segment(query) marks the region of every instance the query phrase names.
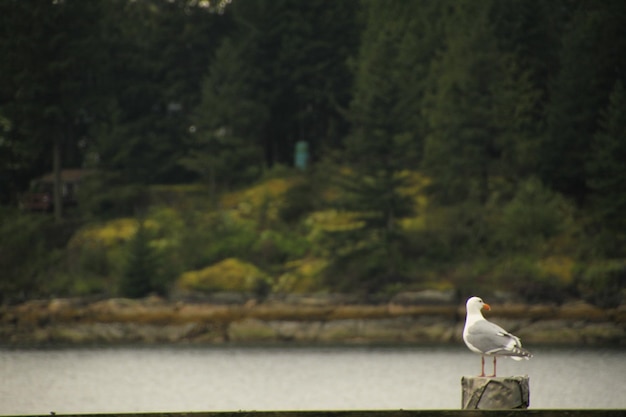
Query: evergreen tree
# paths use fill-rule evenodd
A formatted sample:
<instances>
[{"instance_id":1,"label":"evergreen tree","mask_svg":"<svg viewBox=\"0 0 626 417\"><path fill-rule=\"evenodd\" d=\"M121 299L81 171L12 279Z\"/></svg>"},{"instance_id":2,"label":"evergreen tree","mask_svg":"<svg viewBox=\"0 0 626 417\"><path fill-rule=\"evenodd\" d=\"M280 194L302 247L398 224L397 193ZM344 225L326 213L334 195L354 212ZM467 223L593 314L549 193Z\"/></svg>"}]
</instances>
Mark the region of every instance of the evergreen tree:
<instances>
[{"instance_id":1,"label":"evergreen tree","mask_svg":"<svg viewBox=\"0 0 626 417\"><path fill-rule=\"evenodd\" d=\"M429 134L426 140L424 162L425 171L433 178L433 190L439 201L446 204L471 201L481 204L487 201L490 192L492 176L497 172L496 165L502 151L495 140L502 132L495 113L496 101L495 91L504 71L503 58L498 49L490 19L491 1L458 1L452 3L452 11L445 21L445 46L439 58L432 63L431 74L433 90L424 110L429 122Z\"/></svg>"},{"instance_id":2,"label":"evergreen tree","mask_svg":"<svg viewBox=\"0 0 626 417\"><path fill-rule=\"evenodd\" d=\"M623 111L626 107L626 90L622 81L617 81L611 95L607 109L601 114L600 129L594 136L592 143L592 153L586 164L588 179L588 185L592 191L591 198L595 219L595 223L603 229L601 245L608 254L614 256L624 256L623 246L626 241L626 219L623 215L626 211L626 168L624 164L626 160L626 115Z\"/></svg>"},{"instance_id":3,"label":"evergreen tree","mask_svg":"<svg viewBox=\"0 0 626 417\"><path fill-rule=\"evenodd\" d=\"M548 2L537 0L511 0L504 2L494 2L490 19L493 25L498 48L504 55L504 64L502 78L496 92L499 97L495 106L496 118L500 123L503 137L498 141L503 148L500 169L508 183L518 184L525 179L537 175L538 161L537 156L541 154L541 138L545 136L546 123L545 114L549 101L549 84L558 72L560 40L563 29L571 13L571 3L567 0L556 0Z\"/></svg>"},{"instance_id":4,"label":"evergreen tree","mask_svg":"<svg viewBox=\"0 0 626 417\"><path fill-rule=\"evenodd\" d=\"M491 115L495 136L491 138L493 152L490 157L491 170L489 174L496 184L490 186L491 198L495 192L505 199L512 196L517 186L527 179L536 175L536 155L539 151L540 142L539 138L544 128L542 108L543 95L539 86L532 82L533 74L532 70L521 68L515 56L506 54L502 62L502 71L498 79L493 83L493 106L491 110Z\"/></svg>"},{"instance_id":5,"label":"evergreen tree","mask_svg":"<svg viewBox=\"0 0 626 417\"><path fill-rule=\"evenodd\" d=\"M184 158L185 165L207 170L207 175L220 181L229 178L249 177L261 167L269 167L275 164L292 165L295 145L298 141L307 141L313 157L317 157L325 147L336 147L347 126L340 114L340 109L347 106L351 84L347 63L348 56L353 52L357 42L356 17L356 1L329 2L321 0L303 2L291 0L252 0L244 2L234 2L229 8L235 27L232 33L222 45L205 81L202 102L195 114L195 122L198 133L191 141L192 152Z\"/></svg>"},{"instance_id":6,"label":"evergreen tree","mask_svg":"<svg viewBox=\"0 0 626 417\"><path fill-rule=\"evenodd\" d=\"M9 161L12 178L23 188L25 179L40 175L54 168L59 180L61 167L80 167L83 161L82 145L89 132L89 126L99 106L98 95L100 91L97 83L101 72L97 63L102 58L100 47L100 2L88 2L69 0L61 2L44 1L32 2L11 1L1 3L0 8L2 35L0 39L0 53L3 57L0 70L3 75L0 84L0 111L11 123L12 128L6 134L4 145L0 147L0 151L6 152L2 159ZM60 190L60 180L55 188L55 211L57 219L61 217Z\"/></svg>"},{"instance_id":7,"label":"evergreen tree","mask_svg":"<svg viewBox=\"0 0 626 417\"><path fill-rule=\"evenodd\" d=\"M157 277L158 270L156 257L154 252L150 246L150 240L148 232L143 221L139 221L137 230L135 235L129 243L126 261L122 273L120 287L120 291L121 295L131 298L140 298L146 296L156 289L156 285L159 281Z\"/></svg>"},{"instance_id":8,"label":"evergreen tree","mask_svg":"<svg viewBox=\"0 0 626 417\"><path fill-rule=\"evenodd\" d=\"M588 192L585 169L585 162L591 150L591 138L598 132L601 111L607 107L610 92L617 79L626 80L626 4L620 1L608 0L601 2L580 1L573 4L577 6L563 35L560 59L560 71L551 85L550 104L547 110L548 130L541 147L541 152L538 156L540 175L545 183L579 202L583 202Z\"/></svg>"},{"instance_id":9,"label":"evergreen tree","mask_svg":"<svg viewBox=\"0 0 626 417\"><path fill-rule=\"evenodd\" d=\"M371 1L368 5L366 26L356 69L354 98L350 108L352 131L346 140L340 168L334 176L341 193L337 206L353 219L353 227L330 233L329 240L334 259L329 277L342 276L341 284L331 279L330 284L341 288L344 284L358 287L365 291L376 291L406 278L405 242L400 225L401 220L413 214L415 209L413 197L407 191L412 185L409 170L418 166L421 152L421 139L412 128L419 126L418 102L411 103L409 98L419 95L421 85L409 85L407 53L410 48L415 46L415 39L407 35L407 29L413 24L410 12L414 4L402 2L383 3ZM409 88L414 95L403 95Z\"/></svg>"},{"instance_id":10,"label":"evergreen tree","mask_svg":"<svg viewBox=\"0 0 626 417\"><path fill-rule=\"evenodd\" d=\"M555 0L547 2L542 0L508 0L494 2L490 19L494 28L494 33L500 50L514 57L516 65L522 70L529 73L531 83L541 94L544 106L548 99L549 85L559 68L559 51L562 33L578 0Z\"/></svg>"},{"instance_id":11,"label":"evergreen tree","mask_svg":"<svg viewBox=\"0 0 626 417\"><path fill-rule=\"evenodd\" d=\"M91 149L97 156L98 168L120 172L127 182L135 182L144 184L181 182L194 177L177 162L183 156L192 124L193 111L200 101L202 79L221 37L228 32L229 18L197 3L184 0L167 1L153 0L130 2L122 0L107 2L105 51L115 59L106 62L108 97L106 112L100 121L96 140Z\"/></svg>"},{"instance_id":12,"label":"evergreen tree","mask_svg":"<svg viewBox=\"0 0 626 417\"><path fill-rule=\"evenodd\" d=\"M204 82L202 92L202 101L195 111L192 139L187 154L179 161L188 168L198 173L210 186L212 198L215 197L218 183L223 187L249 182L258 177L264 166L263 147L255 137L259 133L259 129L266 125L269 114L268 106L256 100L254 86L257 69L245 63L246 50L227 38L217 52L216 59L209 71L209 76Z\"/></svg>"}]
</instances>

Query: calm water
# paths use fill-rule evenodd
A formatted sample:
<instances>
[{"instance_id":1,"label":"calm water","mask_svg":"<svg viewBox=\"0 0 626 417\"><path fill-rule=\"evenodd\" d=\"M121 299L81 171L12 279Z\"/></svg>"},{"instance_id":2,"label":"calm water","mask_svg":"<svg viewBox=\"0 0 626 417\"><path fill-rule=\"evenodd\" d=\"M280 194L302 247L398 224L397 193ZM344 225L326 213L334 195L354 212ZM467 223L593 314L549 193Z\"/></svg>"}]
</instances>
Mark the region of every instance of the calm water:
<instances>
[{"instance_id":1,"label":"calm water","mask_svg":"<svg viewBox=\"0 0 626 417\"><path fill-rule=\"evenodd\" d=\"M461 347L399 347L395 348L339 347L284 348L272 347L165 347L143 348L123 348L56 349L46 350L0 350L0 414L97 413L176 411L272 410L379 409L459 409L461 400L460 379L462 375L475 375L479 372L480 358ZM502 358L498 363L498 376L528 374L530 378L531 408L626 408L626 350L534 349L535 357L529 361L517 362Z\"/></svg>"}]
</instances>

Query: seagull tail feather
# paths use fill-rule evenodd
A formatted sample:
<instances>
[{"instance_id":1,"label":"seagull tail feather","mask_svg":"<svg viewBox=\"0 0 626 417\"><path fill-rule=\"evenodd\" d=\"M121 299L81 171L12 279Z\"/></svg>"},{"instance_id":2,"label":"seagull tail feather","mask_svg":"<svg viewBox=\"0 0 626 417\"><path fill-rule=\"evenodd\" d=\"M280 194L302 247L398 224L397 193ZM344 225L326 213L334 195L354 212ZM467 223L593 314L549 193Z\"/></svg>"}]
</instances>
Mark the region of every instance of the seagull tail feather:
<instances>
[{"instance_id":1,"label":"seagull tail feather","mask_svg":"<svg viewBox=\"0 0 626 417\"><path fill-rule=\"evenodd\" d=\"M516 346L511 349L511 358L518 361L524 359L528 360L529 359L534 356L529 352L529 351L523 348L519 347Z\"/></svg>"}]
</instances>

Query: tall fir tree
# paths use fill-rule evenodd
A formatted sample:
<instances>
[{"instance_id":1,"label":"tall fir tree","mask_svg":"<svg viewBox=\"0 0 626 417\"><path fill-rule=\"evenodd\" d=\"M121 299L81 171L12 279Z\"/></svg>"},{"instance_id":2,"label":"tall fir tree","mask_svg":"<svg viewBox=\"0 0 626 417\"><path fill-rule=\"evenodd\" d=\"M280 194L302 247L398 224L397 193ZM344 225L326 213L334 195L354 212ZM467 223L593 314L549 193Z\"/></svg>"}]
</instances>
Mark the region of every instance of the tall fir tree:
<instances>
[{"instance_id":1,"label":"tall fir tree","mask_svg":"<svg viewBox=\"0 0 626 417\"><path fill-rule=\"evenodd\" d=\"M601 115L600 129L594 136L591 146L592 151L586 163L588 185L591 191L591 200L595 226L599 225L602 230L600 245L609 256L625 256L624 245L626 241L626 219L623 215L626 211L626 167L624 163L626 159L626 115L624 111L626 107L626 90L623 82L619 80L615 85L609 100L609 105Z\"/></svg>"},{"instance_id":2,"label":"tall fir tree","mask_svg":"<svg viewBox=\"0 0 626 417\"><path fill-rule=\"evenodd\" d=\"M257 100L255 96L255 86L258 70L246 63L247 45L236 44L232 39L226 39L216 53L216 58L203 85L201 104L195 109L193 123L193 132L186 155L180 159L181 163L198 174L209 185L212 198L216 196L219 187L224 188L252 181L259 176L264 167L263 146L256 137L267 123L270 111L267 104Z\"/></svg>"},{"instance_id":3,"label":"tall fir tree","mask_svg":"<svg viewBox=\"0 0 626 417\"><path fill-rule=\"evenodd\" d=\"M425 145L424 168L433 179L433 190L439 202L447 204L471 201L481 204L485 203L489 196L492 176L496 170L495 164L501 152L495 140L502 131L495 116L495 90L503 72L503 59L498 49L490 19L491 1L478 2L461 0L451 4L451 14L445 18L445 45L441 54L433 63L431 70L432 92L426 103L425 113L429 124L429 132Z\"/></svg>"},{"instance_id":4,"label":"tall fir tree","mask_svg":"<svg viewBox=\"0 0 626 417\"><path fill-rule=\"evenodd\" d=\"M158 275L157 259L153 250L150 245L150 238L144 221L139 219L137 230L134 236L129 242L127 254L121 276L120 288L119 290L121 295L131 298L138 298L145 297L157 289Z\"/></svg>"},{"instance_id":5,"label":"tall fir tree","mask_svg":"<svg viewBox=\"0 0 626 417\"><path fill-rule=\"evenodd\" d=\"M229 18L197 3L184 0L129 2L125 0L112 0L105 3L107 7L105 17L106 41L103 45L108 54L117 58L104 62L107 72L107 111L102 116L97 134L91 148L101 169L120 173L124 181L144 184L181 182L195 177L177 162L184 155L186 142L190 134L193 111L200 101L203 76L221 39L229 30Z\"/></svg>"},{"instance_id":6,"label":"tall fir tree","mask_svg":"<svg viewBox=\"0 0 626 417\"><path fill-rule=\"evenodd\" d=\"M377 291L407 278L405 253L406 244L400 222L415 212L414 200L409 191L415 178L410 171L418 166L421 153L421 138L419 132L418 100L412 103L409 97L419 96L421 85L411 84L409 50L417 45L414 39L406 33L413 23L410 12L414 4L403 2L368 2L366 26L355 72L355 90L349 113L352 124L352 131L345 141L345 148L334 179L341 192L337 207L349 215L353 223L352 227L328 233L334 259L329 274L330 284L335 286L348 285L359 287L364 291ZM336 276L342 276L341 284L333 280ZM404 95L410 88L412 93ZM419 32L412 32L417 37Z\"/></svg>"},{"instance_id":7,"label":"tall fir tree","mask_svg":"<svg viewBox=\"0 0 626 417\"><path fill-rule=\"evenodd\" d=\"M0 85L0 113L10 121L12 128L7 132L5 146L0 146L0 151L7 152L3 159L10 161L11 172L0 181L16 181L19 188L25 186L25 179L37 176L54 169L56 181L54 203L57 220L62 216L60 173L62 167L79 168L83 163L82 144L88 135L90 124L98 110L100 89L97 82L101 79L101 69L98 64L103 57L100 46L101 40L101 3L68 0L63 2L3 2L0 10L2 15L0 25L5 33L0 38L0 52L3 56L0 68L3 75ZM17 188L12 183L5 188Z\"/></svg>"},{"instance_id":8,"label":"tall fir tree","mask_svg":"<svg viewBox=\"0 0 626 417\"><path fill-rule=\"evenodd\" d=\"M572 3L575 8L571 19L565 29L561 40L562 46L559 58L560 64L559 72L552 81L550 87L550 101L547 111L547 132L541 144L541 151L538 156L540 176L548 185L580 203L584 202L588 192L585 169L585 162L591 150L591 139L599 129L600 112L607 107L609 94L617 79L626 80L626 4L618 0L609 0L601 2L580 1Z\"/></svg>"},{"instance_id":9,"label":"tall fir tree","mask_svg":"<svg viewBox=\"0 0 626 417\"><path fill-rule=\"evenodd\" d=\"M191 141L192 153L185 158L185 163L201 166L212 158L234 161L234 165L226 163L219 168L223 173L214 178L240 177L243 164L258 172L258 166L270 167L276 164L293 165L295 144L300 141L307 141L313 159L317 159L325 148L336 148L348 127L340 112L347 106L351 84L347 61L356 47L357 39L356 0L338 2L281 0L251 0L244 2L236 2L229 6L236 27L220 49L205 81L203 101L195 113L195 119L200 133ZM217 131L224 133L220 139L214 136ZM255 154L262 152L260 162Z\"/></svg>"}]
</instances>

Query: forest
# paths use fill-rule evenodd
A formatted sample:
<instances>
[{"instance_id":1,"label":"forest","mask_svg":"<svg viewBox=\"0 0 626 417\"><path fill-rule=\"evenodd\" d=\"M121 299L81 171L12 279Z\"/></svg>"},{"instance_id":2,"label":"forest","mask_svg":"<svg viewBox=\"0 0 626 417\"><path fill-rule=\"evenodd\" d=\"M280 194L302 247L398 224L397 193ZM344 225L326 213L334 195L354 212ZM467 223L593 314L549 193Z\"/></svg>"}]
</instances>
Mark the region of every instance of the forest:
<instances>
[{"instance_id":1,"label":"forest","mask_svg":"<svg viewBox=\"0 0 626 417\"><path fill-rule=\"evenodd\" d=\"M143 297L152 293L167 297L223 291L252 293L261 298L273 293L352 293L374 298L419 289L455 290L461 295L508 293L524 301L560 303L576 297L600 306L617 306L626 298L626 2L614 0L2 0L0 10L0 303L55 297ZM51 213L25 211L20 203L32 180L52 171L57 179ZM80 185L77 208L61 205L60 171L72 168L89 172Z\"/></svg>"}]
</instances>

